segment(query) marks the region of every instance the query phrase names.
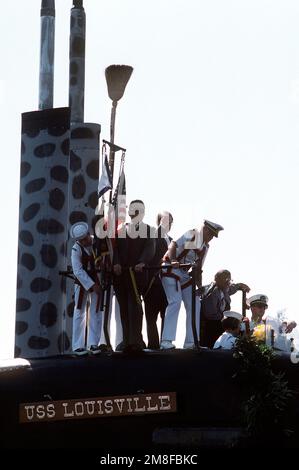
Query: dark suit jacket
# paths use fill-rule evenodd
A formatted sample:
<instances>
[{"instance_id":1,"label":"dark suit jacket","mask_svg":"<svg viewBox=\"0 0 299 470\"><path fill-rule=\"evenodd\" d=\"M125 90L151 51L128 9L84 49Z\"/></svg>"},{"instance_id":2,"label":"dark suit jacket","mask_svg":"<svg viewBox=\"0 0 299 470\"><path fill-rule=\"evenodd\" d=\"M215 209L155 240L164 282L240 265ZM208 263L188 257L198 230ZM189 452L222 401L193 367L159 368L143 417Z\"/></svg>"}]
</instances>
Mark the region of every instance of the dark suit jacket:
<instances>
[{"instance_id":1,"label":"dark suit jacket","mask_svg":"<svg viewBox=\"0 0 299 470\"><path fill-rule=\"evenodd\" d=\"M140 234L145 235L145 238L139 236L136 238L131 238L126 231L125 236L121 238L117 235L116 240L114 254L114 260L113 264L119 264L123 267L132 267L140 263L150 264L149 263L155 255L155 239L150 236L153 231L149 225L140 222L139 227ZM146 284L147 280L147 272L135 274L138 284Z\"/></svg>"}]
</instances>

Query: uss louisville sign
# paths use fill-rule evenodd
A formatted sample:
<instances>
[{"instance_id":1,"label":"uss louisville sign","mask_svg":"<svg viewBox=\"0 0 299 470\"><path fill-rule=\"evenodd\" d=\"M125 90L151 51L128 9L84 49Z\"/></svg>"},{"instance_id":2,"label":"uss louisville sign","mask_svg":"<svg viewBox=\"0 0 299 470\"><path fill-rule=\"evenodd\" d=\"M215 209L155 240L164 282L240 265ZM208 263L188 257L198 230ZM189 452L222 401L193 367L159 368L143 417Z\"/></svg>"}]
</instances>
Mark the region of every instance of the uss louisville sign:
<instances>
[{"instance_id":1,"label":"uss louisville sign","mask_svg":"<svg viewBox=\"0 0 299 470\"><path fill-rule=\"evenodd\" d=\"M46 421L51 421L95 418L116 416L141 415L157 413L167 413L176 411L176 392L163 392L161 393L155 393L110 397L102 397L84 398L56 401L49 401L29 403L23 403L19 405L19 419L20 423L26 423Z\"/></svg>"}]
</instances>

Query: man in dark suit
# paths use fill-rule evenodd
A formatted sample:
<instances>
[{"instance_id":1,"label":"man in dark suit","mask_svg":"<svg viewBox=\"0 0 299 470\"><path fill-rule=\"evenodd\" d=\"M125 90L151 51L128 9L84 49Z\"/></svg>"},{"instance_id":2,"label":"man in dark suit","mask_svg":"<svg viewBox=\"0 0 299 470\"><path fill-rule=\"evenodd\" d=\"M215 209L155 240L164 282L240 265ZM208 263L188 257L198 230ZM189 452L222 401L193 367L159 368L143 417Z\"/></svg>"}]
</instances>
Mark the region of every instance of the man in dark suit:
<instances>
[{"instance_id":1,"label":"man in dark suit","mask_svg":"<svg viewBox=\"0 0 299 470\"><path fill-rule=\"evenodd\" d=\"M145 210L144 203L140 200L133 200L129 206L129 215L131 218L131 223L124 225L122 229L117 233L114 254L114 261L113 265L114 277L114 286L115 292L120 308L120 313L123 331L123 350L130 352L140 351L144 348L144 344L142 336L142 325L143 313L141 299L141 295L144 295L147 285L147 272L143 270L144 266L150 262L155 253L155 246L154 229L143 222Z\"/></svg>"},{"instance_id":2,"label":"man in dark suit","mask_svg":"<svg viewBox=\"0 0 299 470\"><path fill-rule=\"evenodd\" d=\"M147 325L148 347L150 349L160 349L160 342L157 325L157 319L160 312L161 318L161 335L162 335L165 313L166 308L168 304L166 295L163 288L159 274L160 274L160 270L149 270L149 282L144 296L145 314ZM167 235L171 228L173 221L172 215L168 212L165 211L158 214L157 218L156 245L155 255L148 265L153 266L158 266L161 264L163 256L164 256L172 239L172 238Z\"/></svg>"}]
</instances>

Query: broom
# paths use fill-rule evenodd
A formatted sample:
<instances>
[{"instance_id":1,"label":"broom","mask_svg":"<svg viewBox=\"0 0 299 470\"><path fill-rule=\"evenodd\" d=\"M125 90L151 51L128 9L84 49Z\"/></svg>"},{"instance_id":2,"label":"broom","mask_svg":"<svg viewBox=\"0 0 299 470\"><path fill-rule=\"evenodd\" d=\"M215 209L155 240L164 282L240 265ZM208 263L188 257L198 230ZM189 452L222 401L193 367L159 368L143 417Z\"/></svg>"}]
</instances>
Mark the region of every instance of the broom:
<instances>
[{"instance_id":1,"label":"broom","mask_svg":"<svg viewBox=\"0 0 299 470\"><path fill-rule=\"evenodd\" d=\"M112 101L111 117L110 124L110 141L113 145L114 141L115 127L116 112L117 102L122 98L127 84L130 78L133 71L133 67L125 65L110 65L105 69L105 73L108 91L109 96ZM113 147L110 147L109 164L113 182L114 162L115 152L113 151Z\"/></svg>"}]
</instances>

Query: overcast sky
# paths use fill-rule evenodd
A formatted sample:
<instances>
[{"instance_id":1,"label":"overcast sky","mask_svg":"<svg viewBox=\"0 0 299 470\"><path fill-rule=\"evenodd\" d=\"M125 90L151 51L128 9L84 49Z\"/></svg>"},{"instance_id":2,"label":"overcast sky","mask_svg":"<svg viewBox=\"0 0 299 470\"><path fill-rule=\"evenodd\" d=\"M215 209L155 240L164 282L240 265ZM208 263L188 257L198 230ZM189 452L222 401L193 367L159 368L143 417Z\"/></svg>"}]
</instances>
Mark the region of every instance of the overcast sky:
<instances>
[{"instance_id":1,"label":"overcast sky","mask_svg":"<svg viewBox=\"0 0 299 470\"><path fill-rule=\"evenodd\" d=\"M107 94L104 71L109 64L130 64L134 70L123 99L119 102L115 142L128 149L126 166L128 199L143 198L147 209L146 221L154 225L156 213L161 209L170 210L174 216L173 237L178 236L187 229L200 226L204 218L220 223L225 229L211 244L204 271L204 283L210 282L218 268L231 269L233 280L246 282L251 288L251 294L264 293L270 297L269 312L275 313L279 308L286 308L290 317L299 320L299 311L297 298L299 273L298 236L299 64L299 2L290 0L84 0L87 22L85 121L100 123L102 127L102 138L109 138L110 101ZM37 110L40 27L40 0L27 0L15 2L1 2L0 33L1 62L0 89L1 115L1 162L0 182L2 219L0 232L1 260L0 284L1 294L0 339L0 358L13 354L17 246L21 112ZM68 105L68 56L70 0L56 0L55 107ZM241 308L241 298L237 293L232 307Z\"/></svg>"}]
</instances>

